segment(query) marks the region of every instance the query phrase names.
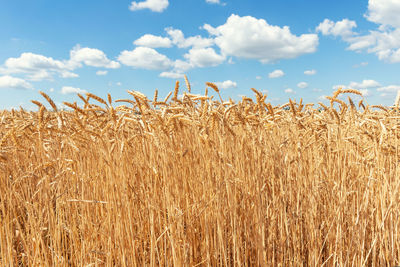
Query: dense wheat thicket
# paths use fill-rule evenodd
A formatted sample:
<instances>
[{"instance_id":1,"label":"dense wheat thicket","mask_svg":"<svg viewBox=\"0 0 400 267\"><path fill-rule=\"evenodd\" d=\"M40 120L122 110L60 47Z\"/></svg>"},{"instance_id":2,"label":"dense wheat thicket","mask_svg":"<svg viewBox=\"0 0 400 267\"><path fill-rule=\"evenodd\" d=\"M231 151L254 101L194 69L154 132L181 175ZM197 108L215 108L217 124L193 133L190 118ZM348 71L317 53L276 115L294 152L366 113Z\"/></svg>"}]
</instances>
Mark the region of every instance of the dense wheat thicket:
<instances>
[{"instance_id":1,"label":"dense wheat thicket","mask_svg":"<svg viewBox=\"0 0 400 267\"><path fill-rule=\"evenodd\" d=\"M358 91L338 89L329 99L331 104L305 104L291 100L283 106L271 106L266 95L254 89L255 98L244 97L238 102L223 100L215 84L207 83L205 95L192 95L188 81L182 95L178 96L179 82L174 90L163 100L156 93L152 101L137 91L128 91L129 97L121 100L104 99L92 94L80 95L81 103L63 103L71 109L59 110L44 92L42 101L31 101L39 107L38 113L18 110L0 112L0 261L2 266L273 266L371 266L400 265L400 261L399 140L400 115L396 108L366 105ZM362 100L354 104L349 95Z\"/></svg>"}]
</instances>

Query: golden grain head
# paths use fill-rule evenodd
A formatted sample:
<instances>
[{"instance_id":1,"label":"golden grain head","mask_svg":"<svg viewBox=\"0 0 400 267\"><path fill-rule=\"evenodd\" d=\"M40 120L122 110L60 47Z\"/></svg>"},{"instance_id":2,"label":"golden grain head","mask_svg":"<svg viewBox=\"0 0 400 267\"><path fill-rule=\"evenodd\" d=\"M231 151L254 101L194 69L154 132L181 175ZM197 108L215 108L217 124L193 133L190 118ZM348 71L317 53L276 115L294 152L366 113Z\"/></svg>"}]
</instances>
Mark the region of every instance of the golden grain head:
<instances>
[{"instance_id":1,"label":"golden grain head","mask_svg":"<svg viewBox=\"0 0 400 267\"><path fill-rule=\"evenodd\" d=\"M210 82L206 82L206 86L210 87L215 90L218 94L219 93L219 89L217 85L214 83Z\"/></svg>"},{"instance_id":2,"label":"golden grain head","mask_svg":"<svg viewBox=\"0 0 400 267\"><path fill-rule=\"evenodd\" d=\"M91 98L105 105L107 105L107 102L105 100L98 96L91 93L86 93L86 94L89 99Z\"/></svg>"},{"instance_id":3,"label":"golden grain head","mask_svg":"<svg viewBox=\"0 0 400 267\"><path fill-rule=\"evenodd\" d=\"M38 92L44 97L54 110L55 111L57 112L57 107L51 98L45 93L41 91Z\"/></svg>"}]
</instances>

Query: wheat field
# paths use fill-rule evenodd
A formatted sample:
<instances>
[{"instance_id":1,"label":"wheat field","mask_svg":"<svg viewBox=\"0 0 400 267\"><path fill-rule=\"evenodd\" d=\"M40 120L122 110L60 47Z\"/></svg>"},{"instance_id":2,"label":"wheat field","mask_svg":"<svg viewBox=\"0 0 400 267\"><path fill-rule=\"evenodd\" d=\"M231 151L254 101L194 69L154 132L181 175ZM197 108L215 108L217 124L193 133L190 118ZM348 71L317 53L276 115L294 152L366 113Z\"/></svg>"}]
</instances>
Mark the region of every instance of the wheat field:
<instances>
[{"instance_id":1,"label":"wheat field","mask_svg":"<svg viewBox=\"0 0 400 267\"><path fill-rule=\"evenodd\" d=\"M186 85L180 88L179 82L166 98L161 99L156 90L153 100L137 91L128 91L127 99L113 100L110 95L104 99L92 94L80 95L81 103L64 103L68 110L60 110L44 92L40 101L31 101L39 107L37 112L18 110L0 111L0 266L387 266L400 265L400 195L399 140L400 114L397 108L368 105L358 91L338 89L329 99L329 104L307 104L290 100L287 104L275 106L268 102L268 97L253 88L254 97L243 97L241 101L223 100L216 84L206 83L205 94L193 94L186 78Z\"/></svg>"}]
</instances>

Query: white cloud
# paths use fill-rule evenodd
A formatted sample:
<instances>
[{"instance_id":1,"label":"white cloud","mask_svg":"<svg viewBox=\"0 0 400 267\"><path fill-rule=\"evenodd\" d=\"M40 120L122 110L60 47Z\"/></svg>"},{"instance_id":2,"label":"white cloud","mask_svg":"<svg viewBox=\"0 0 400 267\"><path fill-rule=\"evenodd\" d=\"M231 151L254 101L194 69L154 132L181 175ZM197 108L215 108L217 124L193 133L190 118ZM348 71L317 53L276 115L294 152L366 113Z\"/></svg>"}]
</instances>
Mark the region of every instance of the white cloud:
<instances>
[{"instance_id":1,"label":"white cloud","mask_svg":"<svg viewBox=\"0 0 400 267\"><path fill-rule=\"evenodd\" d=\"M220 48L223 55L230 55L243 58L255 59L259 60L263 63L268 63L283 59L294 58L303 54L315 52L318 44L318 36L315 34L304 34L297 36L292 34L288 26L282 27L270 25L263 19L259 19L249 16L242 17L232 14L227 20L225 24L215 28L207 24L203 25L203 29L207 30L210 34L215 36L215 42Z\"/></svg>"},{"instance_id":2,"label":"white cloud","mask_svg":"<svg viewBox=\"0 0 400 267\"><path fill-rule=\"evenodd\" d=\"M102 76L107 75L108 71L104 70L98 70L96 73L96 75Z\"/></svg>"},{"instance_id":3,"label":"white cloud","mask_svg":"<svg viewBox=\"0 0 400 267\"><path fill-rule=\"evenodd\" d=\"M360 83L356 82L350 82L350 83L347 87L355 89L359 89L374 88L380 86L380 85L377 81L373 80L364 80Z\"/></svg>"},{"instance_id":4,"label":"white cloud","mask_svg":"<svg viewBox=\"0 0 400 267\"><path fill-rule=\"evenodd\" d=\"M169 58L164 55L159 53L155 50L151 48L145 47L138 47L131 51L122 51L118 58L118 59L122 64L136 68L151 70L165 70L173 66L173 62Z\"/></svg>"},{"instance_id":5,"label":"white cloud","mask_svg":"<svg viewBox=\"0 0 400 267\"><path fill-rule=\"evenodd\" d=\"M75 78L79 77L79 75L75 73L67 71L63 71L62 73L61 71L60 77L65 78Z\"/></svg>"},{"instance_id":6,"label":"white cloud","mask_svg":"<svg viewBox=\"0 0 400 267\"><path fill-rule=\"evenodd\" d=\"M1 68L0 73L4 74L8 74L21 73L26 74L28 79L35 81L46 80L44 79L51 80L54 73L58 73L61 77L63 72L64 73L70 69L64 62L49 57L27 52L29 53L23 53L17 58L8 58L4 64L4 68Z\"/></svg>"},{"instance_id":7,"label":"white cloud","mask_svg":"<svg viewBox=\"0 0 400 267\"><path fill-rule=\"evenodd\" d=\"M121 86L123 84L121 82L117 82L116 84L117 86Z\"/></svg>"},{"instance_id":8,"label":"white cloud","mask_svg":"<svg viewBox=\"0 0 400 267\"><path fill-rule=\"evenodd\" d=\"M163 47L168 48L172 46L172 43L170 39L166 37L154 36L156 35L149 34L145 34L138 39L133 42L135 45L140 46L148 47L153 48Z\"/></svg>"},{"instance_id":9,"label":"white cloud","mask_svg":"<svg viewBox=\"0 0 400 267\"><path fill-rule=\"evenodd\" d=\"M377 91L382 92L389 92L391 93L400 91L400 85L390 85L388 86L377 88Z\"/></svg>"},{"instance_id":10,"label":"white cloud","mask_svg":"<svg viewBox=\"0 0 400 267\"><path fill-rule=\"evenodd\" d=\"M163 72L158 76L161 77L175 79L183 78L185 76L181 73L173 72Z\"/></svg>"},{"instance_id":11,"label":"white cloud","mask_svg":"<svg viewBox=\"0 0 400 267\"><path fill-rule=\"evenodd\" d=\"M366 96L371 96L371 94L370 90L366 89L362 89L360 90L359 90L363 96L368 97Z\"/></svg>"},{"instance_id":12,"label":"white cloud","mask_svg":"<svg viewBox=\"0 0 400 267\"><path fill-rule=\"evenodd\" d=\"M308 83L306 82L301 82L297 84L298 87L303 89L307 87L308 87Z\"/></svg>"},{"instance_id":13,"label":"white cloud","mask_svg":"<svg viewBox=\"0 0 400 267\"><path fill-rule=\"evenodd\" d=\"M295 94L295 91L293 89L289 88L288 88L283 91L287 94Z\"/></svg>"},{"instance_id":14,"label":"white cloud","mask_svg":"<svg viewBox=\"0 0 400 267\"><path fill-rule=\"evenodd\" d=\"M237 83L233 81L229 80L225 80L227 81L219 82L215 82L215 83L219 88L224 89L235 88L237 87Z\"/></svg>"},{"instance_id":15,"label":"white cloud","mask_svg":"<svg viewBox=\"0 0 400 267\"><path fill-rule=\"evenodd\" d=\"M315 75L317 71L314 69L310 70L308 70L304 71L304 74L307 75Z\"/></svg>"},{"instance_id":16,"label":"white cloud","mask_svg":"<svg viewBox=\"0 0 400 267\"><path fill-rule=\"evenodd\" d=\"M140 2L132 1L130 7L128 8L132 11L134 11L144 9L149 9L154 12L162 12L167 8L169 4L168 0L146 0Z\"/></svg>"},{"instance_id":17,"label":"white cloud","mask_svg":"<svg viewBox=\"0 0 400 267\"><path fill-rule=\"evenodd\" d=\"M86 47L82 48L77 44L70 52L70 60L69 64L74 68L81 67L81 62L88 66L99 67L110 68L114 69L120 67L120 64L118 62L109 60L104 52L98 49L90 48Z\"/></svg>"},{"instance_id":18,"label":"white cloud","mask_svg":"<svg viewBox=\"0 0 400 267\"><path fill-rule=\"evenodd\" d=\"M189 48L187 47L203 48L212 46L214 44L214 40L210 38L204 38L199 35L194 36L186 38L181 30L168 27L170 28L165 28L167 34L171 37L173 45L174 44L180 48Z\"/></svg>"},{"instance_id":19,"label":"white cloud","mask_svg":"<svg viewBox=\"0 0 400 267\"><path fill-rule=\"evenodd\" d=\"M49 90L50 92L54 92L54 88L50 88Z\"/></svg>"},{"instance_id":20,"label":"white cloud","mask_svg":"<svg viewBox=\"0 0 400 267\"><path fill-rule=\"evenodd\" d=\"M176 71L181 73L184 72L188 71L189 69L193 68L192 64L186 61L184 61L179 59L177 60L173 63L174 67L174 71L175 69Z\"/></svg>"},{"instance_id":21,"label":"white cloud","mask_svg":"<svg viewBox=\"0 0 400 267\"><path fill-rule=\"evenodd\" d=\"M221 55L217 54L213 48L191 48L188 53L183 56L189 61L189 63L194 67L205 67L216 66L222 63L225 59L225 57Z\"/></svg>"},{"instance_id":22,"label":"white cloud","mask_svg":"<svg viewBox=\"0 0 400 267\"><path fill-rule=\"evenodd\" d=\"M82 67L82 63L90 66L110 68L117 68L121 65L118 62L109 60L103 52L97 49L87 48L81 48L77 44L70 52L70 60L58 60L41 55L28 52L22 54L16 58L8 58L0 69L0 74L10 74L19 73L24 74L26 79L34 81L52 80L54 75L57 75L62 78L75 78L80 76L72 72L74 69Z\"/></svg>"},{"instance_id":23,"label":"white cloud","mask_svg":"<svg viewBox=\"0 0 400 267\"><path fill-rule=\"evenodd\" d=\"M220 2L220 0L206 0L206 3L213 4L218 4L224 6L227 4L225 3Z\"/></svg>"},{"instance_id":24,"label":"white cloud","mask_svg":"<svg viewBox=\"0 0 400 267\"><path fill-rule=\"evenodd\" d=\"M389 25L400 29L400 16L399 18L400 10L400 2L397 0L369 0L368 7L368 13L366 16L369 21L384 25Z\"/></svg>"},{"instance_id":25,"label":"white cloud","mask_svg":"<svg viewBox=\"0 0 400 267\"><path fill-rule=\"evenodd\" d=\"M7 89L32 89L33 87L31 84L20 78L13 77L8 75L4 76L0 76L0 88Z\"/></svg>"},{"instance_id":26,"label":"white cloud","mask_svg":"<svg viewBox=\"0 0 400 267\"><path fill-rule=\"evenodd\" d=\"M369 90L367 89L379 87L380 85L377 81L373 80L364 80L361 82L356 82L352 81L347 85L340 84L342 85L336 85L331 88L334 90L336 90L340 88L345 89L356 89L360 91L364 96L370 96L371 94Z\"/></svg>"},{"instance_id":27,"label":"white cloud","mask_svg":"<svg viewBox=\"0 0 400 267\"><path fill-rule=\"evenodd\" d=\"M88 92L85 90L83 90L79 88L68 86L64 86L63 88L62 86L61 93L64 94L73 94L78 93L83 94Z\"/></svg>"},{"instance_id":28,"label":"white cloud","mask_svg":"<svg viewBox=\"0 0 400 267\"><path fill-rule=\"evenodd\" d=\"M377 30L369 30L369 33L362 35L351 30L356 27L355 22L352 22L346 19L335 23L327 19L326 19L317 27L317 31L321 31L323 34L328 35L341 36L343 40L349 44L347 49L358 52L364 51L375 54L379 59L391 63L396 63L400 62L400 16L397 15L400 13L400 2L397 0L369 0L368 11L365 17L370 21L377 24L378 28ZM344 21L348 23L341 23L344 25L341 29L337 24Z\"/></svg>"},{"instance_id":29,"label":"white cloud","mask_svg":"<svg viewBox=\"0 0 400 267\"><path fill-rule=\"evenodd\" d=\"M349 45L348 50L359 51L365 50L369 53L375 53L379 59L388 62L392 63L396 63L400 62L400 28L392 30L378 31L370 31L369 35L359 36L355 36L348 40Z\"/></svg>"},{"instance_id":30,"label":"white cloud","mask_svg":"<svg viewBox=\"0 0 400 267\"><path fill-rule=\"evenodd\" d=\"M260 76L256 76L257 81L258 80L262 79L262 77Z\"/></svg>"},{"instance_id":31,"label":"white cloud","mask_svg":"<svg viewBox=\"0 0 400 267\"><path fill-rule=\"evenodd\" d=\"M39 70L27 73L26 74L26 79L30 80L31 81L35 81L52 80L53 78L53 76L51 72L47 70L43 69L37 69ZM69 72L60 72L59 76L65 78L63 77L69 74L66 74L71 72ZM72 74L76 75L78 74L71 73L72 76Z\"/></svg>"},{"instance_id":32,"label":"white cloud","mask_svg":"<svg viewBox=\"0 0 400 267\"><path fill-rule=\"evenodd\" d=\"M323 35L327 35L340 36L344 38L348 37L354 34L352 30L353 28L357 27L357 26L356 22L346 19L336 22L336 23L328 19L325 19L324 21L317 26L316 30L317 32L321 32Z\"/></svg>"},{"instance_id":33,"label":"white cloud","mask_svg":"<svg viewBox=\"0 0 400 267\"><path fill-rule=\"evenodd\" d=\"M284 72L282 70L278 69L268 74L269 79L270 78L278 78L284 76Z\"/></svg>"}]
</instances>

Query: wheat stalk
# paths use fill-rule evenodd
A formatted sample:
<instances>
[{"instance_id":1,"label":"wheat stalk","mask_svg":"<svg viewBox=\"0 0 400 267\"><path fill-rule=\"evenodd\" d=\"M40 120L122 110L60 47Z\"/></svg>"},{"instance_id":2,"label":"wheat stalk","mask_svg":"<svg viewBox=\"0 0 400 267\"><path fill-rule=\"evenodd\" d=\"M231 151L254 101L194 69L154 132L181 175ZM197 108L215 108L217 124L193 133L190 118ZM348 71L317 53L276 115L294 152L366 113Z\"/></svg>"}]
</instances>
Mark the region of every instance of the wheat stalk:
<instances>
[{"instance_id":1,"label":"wheat stalk","mask_svg":"<svg viewBox=\"0 0 400 267\"><path fill-rule=\"evenodd\" d=\"M57 111L57 107L53 101L48 95L41 91L38 92L44 97L54 110L56 113Z\"/></svg>"}]
</instances>

